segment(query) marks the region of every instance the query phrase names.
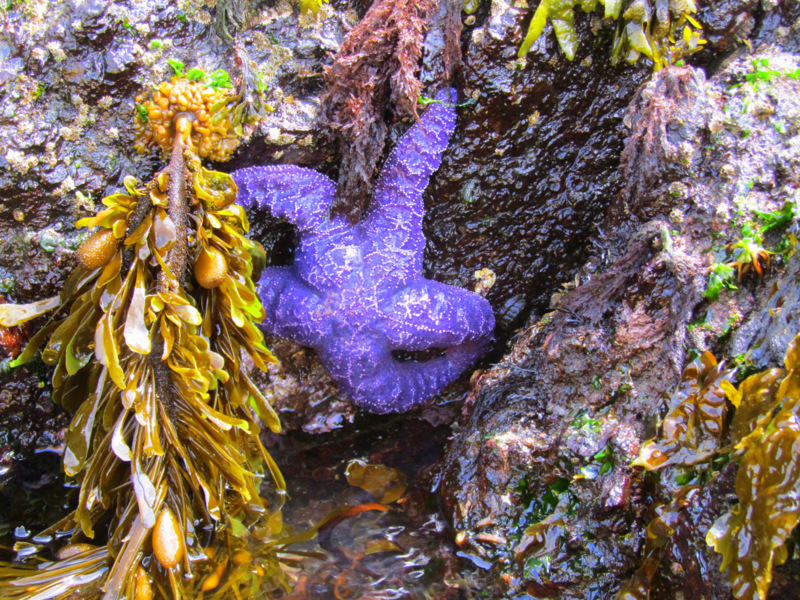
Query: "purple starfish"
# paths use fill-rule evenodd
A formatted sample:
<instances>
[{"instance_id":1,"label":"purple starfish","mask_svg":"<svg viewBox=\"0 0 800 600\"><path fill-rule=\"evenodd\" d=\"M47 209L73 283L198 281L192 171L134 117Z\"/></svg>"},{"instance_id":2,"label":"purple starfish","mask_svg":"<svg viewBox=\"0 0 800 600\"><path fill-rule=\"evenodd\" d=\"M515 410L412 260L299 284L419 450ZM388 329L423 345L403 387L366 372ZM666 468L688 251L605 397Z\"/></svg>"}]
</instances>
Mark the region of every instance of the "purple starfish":
<instances>
[{"instance_id":1,"label":"purple starfish","mask_svg":"<svg viewBox=\"0 0 800 600\"><path fill-rule=\"evenodd\" d=\"M422 403L443 389L481 356L493 338L494 318L490 304L480 295L422 277L424 238L422 233L423 193L431 174L437 169L455 126L455 90L443 90L421 119L398 143L381 173L371 210L362 222L351 226L342 216L330 219L328 210L334 198L335 186L329 178L309 169L293 166L250 167L232 173L239 190L238 202L246 208L254 205L269 207L273 215L287 220L298 228L299 241L293 266L265 268L257 287L267 314L261 326L265 333L286 338L316 349L322 362L338 385L358 405L374 413L402 412ZM437 349L441 354L424 362L400 361L392 355L393 350L419 351Z\"/></svg>"}]
</instances>

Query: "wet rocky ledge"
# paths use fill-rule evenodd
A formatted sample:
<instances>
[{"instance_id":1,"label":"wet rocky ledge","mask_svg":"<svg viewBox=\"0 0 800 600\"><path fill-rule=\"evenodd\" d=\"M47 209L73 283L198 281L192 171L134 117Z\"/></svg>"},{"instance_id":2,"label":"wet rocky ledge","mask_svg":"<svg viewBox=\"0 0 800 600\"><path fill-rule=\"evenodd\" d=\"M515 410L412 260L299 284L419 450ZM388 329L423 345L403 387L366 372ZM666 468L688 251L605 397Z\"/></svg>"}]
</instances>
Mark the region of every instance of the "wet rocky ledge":
<instances>
[{"instance_id":1,"label":"wet rocky ledge","mask_svg":"<svg viewBox=\"0 0 800 600\"><path fill-rule=\"evenodd\" d=\"M746 215L780 212L787 203L800 204L800 81L782 75L800 68L800 7L787 0L735 0L699 3L709 46L682 65L653 74L649 65L609 65L610 28L595 15L577 15L579 47L574 61L566 61L549 28L525 60L516 57L532 12L522 2L480 1L474 15L463 14L462 66L454 82L464 100L450 147L426 194L426 277L472 289L482 268L493 272L495 283L485 292L499 321L495 347L471 377L467 374L430 405L390 421L360 414L338 393L311 351L276 339L271 343L282 364L260 380L283 420L285 432L270 442L290 469L295 457L327 456L296 475L324 488L341 477L342 460L364 457L404 469L412 480L412 499L438 506L441 513L420 511L410 521L428 524L431 513L445 516L433 529L449 550L448 568L463 575L462 589L483 589L493 598L610 598L642 566L647 526L680 486L629 465L652 435L687 366L706 350L733 366L747 351L750 370L778 366L798 329L798 256L787 252L773 254L761 277L752 269L713 300L705 296L711 270L741 236ZM119 189L126 174L147 181L159 167L159 157L132 152L135 95L169 76L168 57L210 71L235 68L230 48L214 33L215 3L25 1L5 8L0 43L0 290L5 301L28 302L56 294L75 264L74 251L83 239L73 222L94 212L102 197ZM269 1L250 5L242 42L261 71L271 113L251 130L225 170L260 164L299 164L338 177L336 148L317 128L324 73L345 34L365 12L362 3L334 0L316 15L301 15L295 3ZM40 363L0 375L0 494L3 504L18 504L1 525L5 534L22 522L30 529L49 524L33 517L61 478L57 459L69 417L49 400L49 373ZM729 582L704 533L734 502L734 464L711 474L688 499L650 580L652 598L690 597L732 598ZM252 231L278 262L291 260L292 231L265 214L253 213ZM770 598L792 598L800 571L795 557L775 571ZM0 336L4 358L16 354L35 329L35 323ZM553 524L543 553L524 532L549 516ZM767 232L763 245L775 250L794 223ZM435 38L431 36L423 70L437 73ZM389 138L395 140L411 123L391 122ZM61 501L44 503L56 514L70 502L67 488Z\"/></svg>"}]
</instances>

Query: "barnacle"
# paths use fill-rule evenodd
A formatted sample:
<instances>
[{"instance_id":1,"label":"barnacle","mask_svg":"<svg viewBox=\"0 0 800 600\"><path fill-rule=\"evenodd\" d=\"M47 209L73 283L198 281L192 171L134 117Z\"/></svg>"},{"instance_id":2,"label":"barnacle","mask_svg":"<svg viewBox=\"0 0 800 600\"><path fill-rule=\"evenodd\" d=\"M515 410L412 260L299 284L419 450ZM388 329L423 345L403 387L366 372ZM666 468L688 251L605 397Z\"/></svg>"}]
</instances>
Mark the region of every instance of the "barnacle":
<instances>
[{"instance_id":1,"label":"barnacle","mask_svg":"<svg viewBox=\"0 0 800 600\"><path fill-rule=\"evenodd\" d=\"M642 55L653 61L655 71L669 64L675 64L684 57L700 50L706 42L702 36L702 26L690 15L698 11L693 0L628 0L627 5L621 0L541 0L530 22L526 36L517 54L523 58L541 35L549 19L561 48L568 60L573 60L577 49L578 39L574 24L574 9L579 5L584 12L593 12L600 4L604 6L604 18L616 19L617 25L611 52L611 63L616 64L621 56L631 63L636 62Z\"/></svg>"},{"instance_id":2,"label":"barnacle","mask_svg":"<svg viewBox=\"0 0 800 600\"><path fill-rule=\"evenodd\" d=\"M135 120L136 136L133 147L140 152L145 152L151 147L156 146L161 148L166 157L171 151L175 132L174 120L178 114L191 113L194 119L191 135L191 140L199 157L217 161L227 161L238 145L239 137L234 130L234 126L226 109L227 105L233 98L229 89L212 87L203 79L191 80L184 76L176 75L167 82L162 82L149 99L142 93L135 99L142 108Z\"/></svg>"},{"instance_id":3,"label":"barnacle","mask_svg":"<svg viewBox=\"0 0 800 600\"><path fill-rule=\"evenodd\" d=\"M278 559L277 545L285 541L280 511L286 489L282 476L261 442L254 413L274 432L281 428L277 416L248 375L244 354L262 371L273 358L255 324L265 317L252 280L252 243L245 236L249 226L244 210L235 203L237 187L229 175L203 169L198 154L213 140L204 133L214 127L209 106L216 97L206 90L175 79L151 100L148 111L151 136L172 135L169 164L144 186L127 176L124 191L104 198L102 211L76 225L100 230L84 244L79 263L57 298L30 305L0 309L0 323L16 324L57 308L55 315L31 340L13 365L25 364L43 344L42 360L53 367L53 399L76 413L66 435L65 472L81 481L77 508L49 531L68 531L66 550L33 568L17 565L0 565L0 598L95 598L112 589L119 599L259 597L288 586L288 576ZM273 485L269 501L259 493L264 480ZM225 151L209 147L205 155L220 157ZM182 89L187 102L171 96ZM208 114L198 114L198 98Z\"/></svg>"}]
</instances>

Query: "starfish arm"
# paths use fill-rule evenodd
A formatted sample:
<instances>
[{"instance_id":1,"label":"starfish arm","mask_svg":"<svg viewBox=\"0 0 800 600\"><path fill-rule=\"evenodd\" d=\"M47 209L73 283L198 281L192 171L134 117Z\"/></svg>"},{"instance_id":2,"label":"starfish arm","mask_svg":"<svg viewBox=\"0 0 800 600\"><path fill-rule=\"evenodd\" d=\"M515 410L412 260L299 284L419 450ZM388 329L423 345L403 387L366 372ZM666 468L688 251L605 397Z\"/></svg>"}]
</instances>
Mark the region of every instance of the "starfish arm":
<instances>
[{"instance_id":1,"label":"starfish arm","mask_svg":"<svg viewBox=\"0 0 800 600\"><path fill-rule=\"evenodd\" d=\"M317 293L301 280L292 267L266 267L258 283L258 292L266 313L265 319L258 325L266 334L289 339L306 346L315 346L330 335L329 317L324 312L320 298Z\"/></svg>"},{"instance_id":2,"label":"starfish arm","mask_svg":"<svg viewBox=\"0 0 800 600\"><path fill-rule=\"evenodd\" d=\"M377 184L372 211L367 220L381 234L385 227L382 222L388 220L389 226L395 229L397 220L409 222L412 226L410 230L420 230L423 213L422 195L432 173L438 169L451 135L455 128L455 108L456 94L454 89L444 89L436 96L436 102L430 105L416 125L402 137L388 159Z\"/></svg>"},{"instance_id":3,"label":"starfish arm","mask_svg":"<svg viewBox=\"0 0 800 600\"><path fill-rule=\"evenodd\" d=\"M314 232L319 230L329 223L328 210L334 198L335 190L335 183L327 177L313 170L291 165L278 165L274 166L251 167L235 171L231 174L238 188L237 202L245 208L256 207L268 207L275 217L284 219L298 227L300 233Z\"/></svg>"},{"instance_id":4,"label":"starfish arm","mask_svg":"<svg viewBox=\"0 0 800 600\"><path fill-rule=\"evenodd\" d=\"M320 349L320 356L333 378L354 403L371 412L381 414L406 411L424 402L440 392L474 362L476 356L455 348L447 351L444 355L425 362L400 362L392 356L388 346L375 342L367 346L361 345L361 352L354 353L351 344L331 344Z\"/></svg>"},{"instance_id":5,"label":"starfish arm","mask_svg":"<svg viewBox=\"0 0 800 600\"><path fill-rule=\"evenodd\" d=\"M382 308L384 315L383 330L393 349L414 351L432 348L449 348L460 347L472 354L476 360L492 340L495 322L491 304L481 296L473 292L427 279L420 279L397 292Z\"/></svg>"}]
</instances>

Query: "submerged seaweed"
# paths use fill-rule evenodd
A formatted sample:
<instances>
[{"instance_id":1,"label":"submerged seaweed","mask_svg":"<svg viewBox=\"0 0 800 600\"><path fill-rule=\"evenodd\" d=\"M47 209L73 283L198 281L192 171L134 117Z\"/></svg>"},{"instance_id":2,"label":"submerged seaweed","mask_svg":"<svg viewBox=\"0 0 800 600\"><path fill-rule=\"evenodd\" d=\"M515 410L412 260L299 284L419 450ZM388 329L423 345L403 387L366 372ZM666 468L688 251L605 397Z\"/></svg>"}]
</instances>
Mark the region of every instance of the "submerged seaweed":
<instances>
[{"instance_id":1,"label":"submerged seaweed","mask_svg":"<svg viewBox=\"0 0 800 600\"><path fill-rule=\"evenodd\" d=\"M615 596L613 600L648 600L652 583L658 572L665 553L665 547L676 530L684 508L692 502L699 491L699 485L687 485L680 488L669 503L656 508L656 515L648 524L645 535L643 558L639 566L630 580L623 585Z\"/></svg>"},{"instance_id":2,"label":"submerged seaweed","mask_svg":"<svg viewBox=\"0 0 800 600\"><path fill-rule=\"evenodd\" d=\"M244 210L235 203L237 188L229 175L203 169L198 154L213 133L214 111L227 103L213 102L214 94L173 79L169 89L145 103L149 119L139 125L163 128L148 134L163 147L166 133L171 133L169 164L143 187L131 177L125 178L125 191L104 198L105 210L76 224L99 230L78 249L79 265L56 298L26 307L3 306L0 321L17 324L56 308L55 315L39 330L13 365L25 364L43 344L42 360L53 367L53 399L75 413L66 437L65 472L81 482L76 510L36 539L67 540L54 559L35 566L0 565L0 598L64 598L77 594L84 598L191 598L254 597L289 588L289 576L276 551L284 536L280 510L286 489L281 474L261 442L255 414L274 432L281 428L276 414L248 376L244 354L262 371L273 358L255 324L265 316L252 281L252 243L245 236L249 226ZM191 91L202 107L186 103L176 110L170 93L177 87ZM260 494L265 478L273 491L268 500ZM221 144L202 153L217 156ZM227 134L214 141L232 140Z\"/></svg>"}]
</instances>

